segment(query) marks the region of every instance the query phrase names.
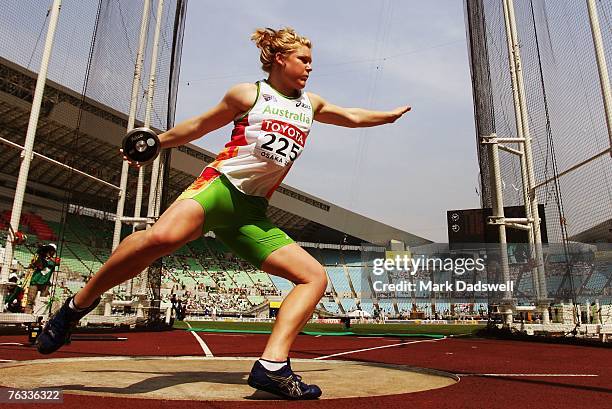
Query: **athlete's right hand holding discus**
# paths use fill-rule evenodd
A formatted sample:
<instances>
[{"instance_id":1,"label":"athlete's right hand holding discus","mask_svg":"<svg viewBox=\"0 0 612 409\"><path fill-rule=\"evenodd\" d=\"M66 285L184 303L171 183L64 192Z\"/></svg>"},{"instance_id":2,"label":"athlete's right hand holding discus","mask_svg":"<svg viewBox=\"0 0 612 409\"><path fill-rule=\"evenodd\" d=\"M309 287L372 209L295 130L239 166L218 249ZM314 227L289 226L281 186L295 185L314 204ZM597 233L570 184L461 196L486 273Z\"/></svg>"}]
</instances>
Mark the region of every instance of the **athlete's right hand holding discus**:
<instances>
[{"instance_id":1,"label":"athlete's right hand holding discus","mask_svg":"<svg viewBox=\"0 0 612 409\"><path fill-rule=\"evenodd\" d=\"M327 287L327 275L321 264L266 217L266 208L269 200L305 147L313 121L351 128L370 127L394 122L411 109L407 105L388 111L340 107L329 102L319 95L303 91L312 70L311 42L290 28L276 29L256 29L251 38L259 48L262 68L268 75L266 79L252 83L244 83L232 86L216 106L202 114L182 122L158 136L161 148L170 148L186 144L231 122L234 126L230 140L216 158L164 213L151 229L135 232L126 238L80 292L70 299L49 322L39 338L39 352L50 354L66 343L73 325L96 306L102 293L135 276L160 257L176 250L210 230L236 254L265 272L291 280L296 285L285 298L279 311L271 334L260 359L256 361L248 379L250 386L290 399L317 399L322 393L318 386L306 384L293 371L289 362L289 351L297 335L308 320Z\"/></svg>"}]
</instances>

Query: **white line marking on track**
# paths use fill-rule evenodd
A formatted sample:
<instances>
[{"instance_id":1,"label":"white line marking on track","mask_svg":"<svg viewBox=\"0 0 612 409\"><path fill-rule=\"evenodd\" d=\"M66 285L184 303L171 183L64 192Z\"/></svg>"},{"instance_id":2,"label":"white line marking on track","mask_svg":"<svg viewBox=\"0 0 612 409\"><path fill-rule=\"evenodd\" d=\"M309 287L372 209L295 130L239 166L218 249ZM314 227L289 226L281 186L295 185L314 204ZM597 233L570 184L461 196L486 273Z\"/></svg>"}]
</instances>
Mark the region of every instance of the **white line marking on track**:
<instances>
[{"instance_id":1,"label":"white line marking on track","mask_svg":"<svg viewBox=\"0 0 612 409\"><path fill-rule=\"evenodd\" d=\"M0 343L0 345L10 345L21 346L25 345L23 343L15 342L8 342L4 343Z\"/></svg>"},{"instance_id":2,"label":"white line marking on track","mask_svg":"<svg viewBox=\"0 0 612 409\"><path fill-rule=\"evenodd\" d=\"M0 359L0 362L14 362L14 360Z\"/></svg>"},{"instance_id":3,"label":"white line marking on track","mask_svg":"<svg viewBox=\"0 0 612 409\"><path fill-rule=\"evenodd\" d=\"M460 377L469 376L496 377L597 377L600 375L594 374L455 374Z\"/></svg>"},{"instance_id":4,"label":"white line marking on track","mask_svg":"<svg viewBox=\"0 0 612 409\"><path fill-rule=\"evenodd\" d=\"M385 345L374 347L355 350L347 351L329 355L313 358L316 360L320 360L338 356L373 350L388 348L397 346L401 346L411 344L429 342L434 342L438 341L442 339L447 339L445 338L429 340L422 340L405 342L393 344Z\"/></svg>"},{"instance_id":5,"label":"white line marking on track","mask_svg":"<svg viewBox=\"0 0 612 409\"><path fill-rule=\"evenodd\" d=\"M213 357L213 356L212 352L208 346L200 336L194 331L189 331L196 339L200 345L205 354L206 357ZM187 322L186 321L187 326L191 329L191 325Z\"/></svg>"}]
</instances>

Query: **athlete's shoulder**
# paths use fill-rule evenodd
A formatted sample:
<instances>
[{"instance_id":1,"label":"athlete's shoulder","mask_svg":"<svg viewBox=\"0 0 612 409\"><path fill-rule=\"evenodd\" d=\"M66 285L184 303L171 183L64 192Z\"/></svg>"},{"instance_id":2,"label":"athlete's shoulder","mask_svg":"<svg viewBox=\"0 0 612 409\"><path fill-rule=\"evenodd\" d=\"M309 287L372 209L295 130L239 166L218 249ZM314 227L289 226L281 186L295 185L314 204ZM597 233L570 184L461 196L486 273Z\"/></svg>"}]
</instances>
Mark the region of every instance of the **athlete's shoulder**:
<instances>
[{"instance_id":1,"label":"athlete's shoulder","mask_svg":"<svg viewBox=\"0 0 612 409\"><path fill-rule=\"evenodd\" d=\"M258 85L255 83L241 83L233 86L227 91L226 96L235 99L240 99L244 98L252 100L257 94Z\"/></svg>"},{"instance_id":2,"label":"athlete's shoulder","mask_svg":"<svg viewBox=\"0 0 612 409\"><path fill-rule=\"evenodd\" d=\"M233 86L226 92L224 99L228 105L235 107L240 112L248 110L253 104L257 97L258 87L256 83L241 83Z\"/></svg>"},{"instance_id":3,"label":"athlete's shoulder","mask_svg":"<svg viewBox=\"0 0 612 409\"><path fill-rule=\"evenodd\" d=\"M257 83L240 83L232 86L228 91L228 93L233 92L231 93L236 93L257 91Z\"/></svg>"},{"instance_id":4,"label":"athlete's shoulder","mask_svg":"<svg viewBox=\"0 0 612 409\"><path fill-rule=\"evenodd\" d=\"M319 95L311 92L306 92L307 95L312 105L313 112L318 112L321 107L326 103L325 99Z\"/></svg>"}]
</instances>

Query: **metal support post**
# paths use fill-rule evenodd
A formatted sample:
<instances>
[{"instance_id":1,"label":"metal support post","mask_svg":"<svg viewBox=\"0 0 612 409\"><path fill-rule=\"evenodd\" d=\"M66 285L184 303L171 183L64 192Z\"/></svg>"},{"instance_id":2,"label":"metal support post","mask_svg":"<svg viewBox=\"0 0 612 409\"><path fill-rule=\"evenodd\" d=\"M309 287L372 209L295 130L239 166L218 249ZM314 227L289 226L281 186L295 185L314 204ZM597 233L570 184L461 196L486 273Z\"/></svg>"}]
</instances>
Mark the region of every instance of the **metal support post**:
<instances>
[{"instance_id":1,"label":"metal support post","mask_svg":"<svg viewBox=\"0 0 612 409\"><path fill-rule=\"evenodd\" d=\"M11 214L10 227L14 233L19 230L19 226L31 161L33 158L33 149L40 111L53 44L54 37L59 17L61 6L61 0L54 0L50 12L49 24L40 68L35 88L24 146L21 157L22 161L20 167ZM8 278L12 264L14 251L12 235L9 235L5 245L4 258L0 275L0 297L4 298L5 292L4 283L8 282ZM4 309L3 301L0 305L0 311Z\"/></svg>"}]
</instances>

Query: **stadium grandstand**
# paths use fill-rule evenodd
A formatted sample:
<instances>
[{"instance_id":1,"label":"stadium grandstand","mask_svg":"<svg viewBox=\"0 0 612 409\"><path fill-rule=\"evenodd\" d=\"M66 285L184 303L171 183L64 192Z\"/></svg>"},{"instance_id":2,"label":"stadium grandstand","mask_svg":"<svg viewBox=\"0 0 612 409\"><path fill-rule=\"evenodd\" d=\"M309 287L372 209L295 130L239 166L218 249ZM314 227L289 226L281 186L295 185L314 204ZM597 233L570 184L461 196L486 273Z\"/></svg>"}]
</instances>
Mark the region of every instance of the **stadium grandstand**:
<instances>
[{"instance_id":1,"label":"stadium grandstand","mask_svg":"<svg viewBox=\"0 0 612 409\"><path fill-rule=\"evenodd\" d=\"M283 183L272 198L267 216L297 241L325 267L329 278L328 291L316 310L321 317L360 314L367 317L439 319L466 317L483 320L488 316L489 296L484 292L454 293L419 291L382 294L373 290L372 281L367 279L368 258L384 257L386 250L412 248L415 253L427 248L429 240L357 214ZM59 241L61 263L50 299L39 299L36 311L43 313L48 306L57 307L62 300L79 290L90 276L95 273L111 252L116 193L114 189L36 158L27 189L20 224L28 239L15 249L14 270L24 279L30 262L40 244ZM235 256L219 241L210 235L190 243L162 260L160 295L162 312L169 308L172 294L185 301L185 313L194 316L268 316L270 302L278 302L293 288L290 282L255 269ZM79 149L74 151L72 145L75 114L83 102L77 92L48 80L38 132L37 150L61 162L70 156L79 169L114 184L119 183L121 159L117 152L127 121L126 115L89 98L85 98L84 123L90 125L81 128ZM23 145L36 74L8 60L0 58L0 107L3 124L1 136L17 145ZM190 143L172 151L166 187L171 202L198 175L204 164L214 160L214 154ZM147 295L140 282L131 282L118 288L99 315L100 322L136 322L138 306L145 308ZM5 166L0 173L0 228L6 241L18 171L20 150L3 143L0 149L0 157ZM587 302L597 295L605 305L610 303L610 272L605 269L608 264L594 265L586 263L575 272L574 283L580 302ZM568 286L563 260L552 253L548 260L552 274L547 276L547 285L555 299L564 300ZM510 276L515 281L517 301L527 304L533 297L533 279L519 264L514 264ZM428 279L438 283L453 280L447 272L423 272L413 277L413 281ZM132 171L125 208L135 207L136 173ZM72 202L66 203L66 185L72 186ZM122 238L131 233L131 226L123 225Z\"/></svg>"},{"instance_id":2,"label":"stadium grandstand","mask_svg":"<svg viewBox=\"0 0 612 409\"><path fill-rule=\"evenodd\" d=\"M66 75L66 64L61 58L50 68L41 103L32 165L29 171L17 233L10 227L38 75L31 67L40 57L36 35L23 36L24 47L16 47L17 40L0 46L0 158L4 166L0 170L0 241L7 244L18 233L25 233L24 240L16 241L8 270L17 274L22 285L27 285L30 263L41 244L56 243L60 262L49 297L38 297L34 314L9 318L32 322L37 314L46 314L79 289L109 256L116 243L139 226L118 222L116 215L131 216L151 215L172 202L216 155L191 143L164 153L159 171L148 165L139 172L124 165L118 150L127 128L146 125L159 133L173 126L185 6L181 1L165 3L158 67L146 59L139 84L134 74L139 28L137 19L127 19L126 15L141 15L140 2L100 1L96 12L90 2L65 1L65 23L93 33L88 44L83 35L79 44L59 35L58 56L72 52L75 75ZM358 214L282 183L272 198L266 215L326 267L329 286L315 313L322 317L344 316L429 319L491 319L500 301L486 291L404 290L382 292L375 290L371 272L372 261L395 251L418 256L434 253L438 257L457 257L447 247L437 248L429 240ZM139 276L110 292L89 322L133 323L168 314L173 299L181 299L185 314L195 317L225 316L266 317L292 288L292 283L257 270L235 256L210 233L169 255ZM538 278L518 258L510 259L508 278L514 282L513 299L519 312L523 307L531 320L538 316L531 307L535 299L542 299L553 310L565 311L566 303L601 303L602 320L611 320L611 282L609 238L610 204L602 185L610 172L600 165L610 158L595 156L600 178L581 178L592 185L597 199L592 202L577 199L567 200L565 209L576 221L567 232L560 225L559 196L546 202L552 193L541 185L537 195L545 206L551 242L568 241L599 242L595 249L585 244L577 261L568 271L567 252L547 250L544 260L546 294L538 293ZM511 135L515 132L506 119L493 129L489 111L512 118L507 90L502 91L489 84L488 60L496 62L491 70L507 70L505 54L482 54L487 42L496 41L495 50L502 49L501 18L494 20L495 30L482 30L483 13L500 14L501 10L484 1L482 10L466 4L469 45L473 61L475 102L486 101L491 91L505 103L476 111L479 135L496 131ZM513 189L504 189L506 204L521 205L519 170L505 155L501 164ZM34 2L13 2L0 22L8 27L22 26L30 18L27 5L40 9ZM487 155L479 145L482 208L490 207L493 202ZM411 282L453 283L458 278L443 269L431 269L409 276ZM550 182L550 169L540 163L555 160L551 150L544 151L545 139L538 147L538 178ZM461 277L469 282L500 280L492 273ZM144 80L155 67L157 86L154 96ZM588 154L596 153L604 127L598 126L597 140L592 142ZM152 23L144 32L149 47L156 41ZM563 153L577 153L572 144L563 140ZM399 278L385 273L381 280L389 285ZM557 321L576 321L575 310L571 318L558 316ZM540 126L536 138L546 138L544 126ZM135 83L136 99L129 93ZM45 28L46 20L33 22ZM81 19L95 14L95 21ZM10 272L3 268L4 281ZM130 101L138 101L133 111ZM155 178L160 182L142 183Z\"/></svg>"}]
</instances>

